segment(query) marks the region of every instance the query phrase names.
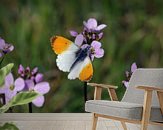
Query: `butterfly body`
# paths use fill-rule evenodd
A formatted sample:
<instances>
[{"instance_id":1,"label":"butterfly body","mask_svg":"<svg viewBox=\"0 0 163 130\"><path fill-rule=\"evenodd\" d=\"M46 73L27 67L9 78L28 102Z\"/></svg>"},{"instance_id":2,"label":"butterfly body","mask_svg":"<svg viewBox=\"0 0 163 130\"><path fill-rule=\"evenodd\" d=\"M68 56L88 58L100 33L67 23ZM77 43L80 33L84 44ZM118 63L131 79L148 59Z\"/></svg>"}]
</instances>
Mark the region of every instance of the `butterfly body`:
<instances>
[{"instance_id":1,"label":"butterfly body","mask_svg":"<svg viewBox=\"0 0 163 130\"><path fill-rule=\"evenodd\" d=\"M68 79L74 79L78 78L82 81L89 81L91 78L93 74L93 67L89 56L91 51L89 46L84 48L81 48L79 47L69 40L63 37L59 36L54 36L51 41L51 45L53 50L58 56L56 61L58 68L64 72L69 72L68 77Z\"/></svg>"},{"instance_id":2,"label":"butterfly body","mask_svg":"<svg viewBox=\"0 0 163 130\"><path fill-rule=\"evenodd\" d=\"M81 47L76 53L76 59L74 63L72 65L70 69L70 70L79 62L83 62L86 57L89 57L90 53L90 47L87 47L83 49Z\"/></svg>"}]
</instances>

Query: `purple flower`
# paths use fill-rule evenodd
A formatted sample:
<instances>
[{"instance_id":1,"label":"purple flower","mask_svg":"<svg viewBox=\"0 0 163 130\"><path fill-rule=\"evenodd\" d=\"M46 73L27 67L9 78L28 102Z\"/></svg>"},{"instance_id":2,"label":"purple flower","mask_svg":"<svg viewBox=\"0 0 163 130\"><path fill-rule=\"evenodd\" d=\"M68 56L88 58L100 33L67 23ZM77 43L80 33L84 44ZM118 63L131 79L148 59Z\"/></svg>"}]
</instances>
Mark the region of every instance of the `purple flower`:
<instances>
[{"instance_id":1,"label":"purple flower","mask_svg":"<svg viewBox=\"0 0 163 130\"><path fill-rule=\"evenodd\" d=\"M33 100L32 103L37 107L42 107L44 103L45 100L43 95L49 92L50 88L49 83L47 82L41 82L36 84L32 81L34 80L26 80L26 83L29 89L29 91L34 91L40 94L40 96Z\"/></svg>"},{"instance_id":2,"label":"purple flower","mask_svg":"<svg viewBox=\"0 0 163 130\"><path fill-rule=\"evenodd\" d=\"M11 73L7 75L5 79L5 83L0 89L0 93L3 94L1 93L5 94L5 100L7 104L17 93L18 92L24 89L25 85L24 80L21 78L17 78L14 82L14 79L12 73Z\"/></svg>"},{"instance_id":3,"label":"purple flower","mask_svg":"<svg viewBox=\"0 0 163 130\"><path fill-rule=\"evenodd\" d=\"M93 18L91 18L87 20L87 22L84 21L83 23L85 27L86 30L90 32L93 32L91 31L96 32L97 31L98 32L105 28L107 25L103 24L99 25L97 24L97 20Z\"/></svg>"},{"instance_id":4,"label":"purple flower","mask_svg":"<svg viewBox=\"0 0 163 130\"><path fill-rule=\"evenodd\" d=\"M1 37L0 39L0 57L1 57L10 52L14 50L14 46L10 44L5 43L5 42Z\"/></svg>"},{"instance_id":5,"label":"purple flower","mask_svg":"<svg viewBox=\"0 0 163 130\"><path fill-rule=\"evenodd\" d=\"M91 44L91 50L92 54L91 52L91 58L93 62L94 57L99 58L103 57L104 55L104 51L101 47L101 43L97 41L93 41Z\"/></svg>"},{"instance_id":6,"label":"purple flower","mask_svg":"<svg viewBox=\"0 0 163 130\"><path fill-rule=\"evenodd\" d=\"M131 66L131 73L134 73L136 71L137 67L136 63L134 62Z\"/></svg>"},{"instance_id":7,"label":"purple flower","mask_svg":"<svg viewBox=\"0 0 163 130\"><path fill-rule=\"evenodd\" d=\"M71 36L75 37L75 44L79 46L80 47L84 44L89 44L89 45L94 41L99 41L101 40L103 36L103 32L101 31L107 26L104 24L98 25L97 22L97 20L93 18L91 18L87 20L87 22L84 21L83 24L84 24L84 28L82 32L81 33L75 32L77 31L71 30L69 31Z\"/></svg>"},{"instance_id":8,"label":"purple flower","mask_svg":"<svg viewBox=\"0 0 163 130\"><path fill-rule=\"evenodd\" d=\"M87 54L91 59L93 62L94 58L94 57L99 58L103 57L104 55L104 51L101 47L101 43L99 42L102 38L103 37L103 33L102 30L107 26L104 24L98 25L97 22L97 20L93 18L91 18L87 20L87 22L84 21L83 24L84 24L84 28L82 32L80 33L77 32L73 30L70 31L70 35L74 37L75 37L75 39L74 43L79 47L82 49L86 49L88 51Z\"/></svg>"},{"instance_id":9,"label":"purple flower","mask_svg":"<svg viewBox=\"0 0 163 130\"><path fill-rule=\"evenodd\" d=\"M32 70L28 67L27 66L25 70L24 67L21 65L19 65L18 72L21 78L22 76L23 80L25 83L24 91L34 91L39 93L41 95L32 101L32 102L36 107L40 107L43 106L45 100L43 95L49 92L50 88L50 87L48 82L44 82L43 79L43 74L38 72L38 67L36 67L33 69Z\"/></svg>"},{"instance_id":10,"label":"purple flower","mask_svg":"<svg viewBox=\"0 0 163 130\"><path fill-rule=\"evenodd\" d=\"M125 73L127 80L122 81L122 82L126 88L129 87L129 81L133 73L136 71L137 67L136 63L135 62L131 65L131 69L129 73L129 71L126 71Z\"/></svg>"},{"instance_id":11,"label":"purple flower","mask_svg":"<svg viewBox=\"0 0 163 130\"><path fill-rule=\"evenodd\" d=\"M21 77L24 77L25 73L24 75L24 70L25 70L23 66L21 64L20 66L19 64L18 73Z\"/></svg>"},{"instance_id":12,"label":"purple flower","mask_svg":"<svg viewBox=\"0 0 163 130\"><path fill-rule=\"evenodd\" d=\"M78 34L75 39L75 44L80 47L81 46L82 46L84 40L84 36L82 34Z\"/></svg>"},{"instance_id":13,"label":"purple flower","mask_svg":"<svg viewBox=\"0 0 163 130\"><path fill-rule=\"evenodd\" d=\"M71 36L76 37L78 34L79 33L73 30L71 30L69 31Z\"/></svg>"},{"instance_id":14,"label":"purple flower","mask_svg":"<svg viewBox=\"0 0 163 130\"><path fill-rule=\"evenodd\" d=\"M30 80L30 79L34 81L36 83L38 83L42 81L43 79L43 74L39 73L38 72L38 67L36 67L31 71L32 70L28 67L27 66L25 70L24 68L21 64L20 66L19 64L18 73L20 76L21 77L25 80Z\"/></svg>"},{"instance_id":15,"label":"purple flower","mask_svg":"<svg viewBox=\"0 0 163 130\"><path fill-rule=\"evenodd\" d=\"M38 67L36 67L32 70L31 74L33 75L37 74L38 70Z\"/></svg>"},{"instance_id":16,"label":"purple flower","mask_svg":"<svg viewBox=\"0 0 163 130\"><path fill-rule=\"evenodd\" d=\"M122 82L127 89L129 86L129 81L122 81Z\"/></svg>"},{"instance_id":17,"label":"purple flower","mask_svg":"<svg viewBox=\"0 0 163 130\"><path fill-rule=\"evenodd\" d=\"M38 75L36 75L34 80L35 80L36 83L38 83L42 81L43 81L43 74L39 73L36 74Z\"/></svg>"}]
</instances>

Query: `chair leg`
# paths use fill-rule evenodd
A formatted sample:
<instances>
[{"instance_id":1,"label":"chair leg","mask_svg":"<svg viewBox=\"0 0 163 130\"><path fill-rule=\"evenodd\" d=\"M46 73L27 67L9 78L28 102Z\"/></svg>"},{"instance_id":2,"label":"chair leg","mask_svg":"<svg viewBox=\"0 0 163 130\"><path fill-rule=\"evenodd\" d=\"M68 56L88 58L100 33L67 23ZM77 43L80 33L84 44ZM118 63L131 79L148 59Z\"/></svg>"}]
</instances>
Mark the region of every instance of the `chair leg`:
<instances>
[{"instance_id":1,"label":"chair leg","mask_svg":"<svg viewBox=\"0 0 163 130\"><path fill-rule=\"evenodd\" d=\"M141 130L147 130L148 124L142 124L141 126Z\"/></svg>"},{"instance_id":2,"label":"chair leg","mask_svg":"<svg viewBox=\"0 0 163 130\"><path fill-rule=\"evenodd\" d=\"M122 126L124 130L127 130L127 126L126 126L125 122L121 121Z\"/></svg>"},{"instance_id":3,"label":"chair leg","mask_svg":"<svg viewBox=\"0 0 163 130\"><path fill-rule=\"evenodd\" d=\"M151 108L152 96L152 91L145 91L144 97L144 101L143 112L141 126L141 130L147 130L148 125L150 117Z\"/></svg>"},{"instance_id":4,"label":"chair leg","mask_svg":"<svg viewBox=\"0 0 163 130\"><path fill-rule=\"evenodd\" d=\"M94 112L93 114L92 126L92 130L96 130L96 129L98 118L95 114Z\"/></svg>"}]
</instances>

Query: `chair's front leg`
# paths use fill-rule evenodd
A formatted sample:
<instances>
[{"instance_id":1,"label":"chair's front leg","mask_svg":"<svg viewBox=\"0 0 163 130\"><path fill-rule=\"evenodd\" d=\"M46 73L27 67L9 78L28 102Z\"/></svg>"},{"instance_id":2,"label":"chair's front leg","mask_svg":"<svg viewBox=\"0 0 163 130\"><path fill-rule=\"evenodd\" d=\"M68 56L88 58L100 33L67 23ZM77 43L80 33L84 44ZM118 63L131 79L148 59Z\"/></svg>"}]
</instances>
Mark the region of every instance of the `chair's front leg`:
<instances>
[{"instance_id":1,"label":"chair's front leg","mask_svg":"<svg viewBox=\"0 0 163 130\"><path fill-rule=\"evenodd\" d=\"M94 100L100 100L101 98L102 88L97 86L95 87L94 96ZM98 119L98 116L94 113L93 112L92 126L92 130L96 130L97 123Z\"/></svg>"},{"instance_id":2,"label":"chair's front leg","mask_svg":"<svg viewBox=\"0 0 163 130\"><path fill-rule=\"evenodd\" d=\"M127 130L127 127L124 121L121 121L122 126L124 130Z\"/></svg>"},{"instance_id":3,"label":"chair's front leg","mask_svg":"<svg viewBox=\"0 0 163 130\"><path fill-rule=\"evenodd\" d=\"M96 130L98 118L99 117L94 114L96 113L93 113L92 128L92 130Z\"/></svg>"},{"instance_id":4,"label":"chair's front leg","mask_svg":"<svg viewBox=\"0 0 163 130\"><path fill-rule=\"evenodd\" d=\"M141 130L147 130L148 124L149 124L150 116L151 108L152 94L152 90L145 90L144 99L143 112L141 124Z\"/></svg>"}]
</instances>

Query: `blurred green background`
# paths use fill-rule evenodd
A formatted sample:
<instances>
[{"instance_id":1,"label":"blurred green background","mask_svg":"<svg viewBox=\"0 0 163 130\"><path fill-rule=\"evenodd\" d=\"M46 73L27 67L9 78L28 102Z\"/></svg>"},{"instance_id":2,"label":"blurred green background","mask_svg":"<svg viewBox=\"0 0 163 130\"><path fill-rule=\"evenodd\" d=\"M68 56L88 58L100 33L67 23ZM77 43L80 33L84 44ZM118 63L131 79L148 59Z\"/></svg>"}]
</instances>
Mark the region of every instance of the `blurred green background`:
<instances>
[{"instance_id":1,"label":"blurred green background","mask_svg":"<svg viewBox=\"0 0 163 130\"><path fill-rule=\"evenodd\" d=\"M40 71L45 74L45 79L51 83L51 90L46 96L46 102L42 108L38 108L34 107L34 112L84 112L83 83L78 80L71 81L67 79L67 73L60 72L57 68L55 61L56 57L51 48L49 38L54 35L61 35L73 40L69 33L70 28L78 31L82 31L83 21L91 17L96 18L100 23L104 23L108 25L104 31L105 35L102 41L105 52L105 56L100 59L95 59L93 63L94 67L94 75L91 82L114 84L119 86L117 93L120 100L124 93L125 89L122 84L122 82L125 78L125 70L129 70L132 63L136 62L139 67L163 67L163 0L88 0L71 0L67 1L59 0L0 0L0 37L4 38L7 42L14 44L15 48L14 52L8 55L3 64L11 62L16 63L13 71L16 77L17 68L19 64L32 67L38 66ZM88 87L88 98L93 99L93 87ZM103 99L109 99L107 91L103 90ZM15 111L26 112L23 108L27 106L23 106L15 109Z\"/></svg>"}]
</instances>

